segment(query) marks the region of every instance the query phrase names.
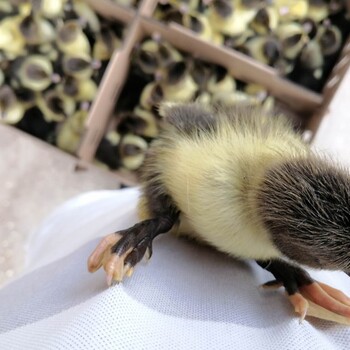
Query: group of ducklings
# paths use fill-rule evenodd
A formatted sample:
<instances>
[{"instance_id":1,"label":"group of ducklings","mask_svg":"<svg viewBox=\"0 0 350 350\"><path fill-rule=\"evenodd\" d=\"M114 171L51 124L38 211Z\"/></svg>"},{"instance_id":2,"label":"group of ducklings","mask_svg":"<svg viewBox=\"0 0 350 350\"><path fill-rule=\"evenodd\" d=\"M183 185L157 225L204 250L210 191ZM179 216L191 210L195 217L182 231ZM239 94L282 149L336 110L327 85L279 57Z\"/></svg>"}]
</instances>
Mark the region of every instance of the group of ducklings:
<instances>
[{"instance_id":1,"label":"group of ducklings","mask_svg":"<svg viewBox=\"0 0 350 350\"><path fill-rule=\"evenodd\" d=\"M83 131L83 126L90 104L94 98L104 70L114 50L121 46L121 28L117 25L102 21L90 7L82 0L0 0L0 122L14 125L45 140L56 144L61 148L69 152L75 152Z\"/></svg>"},{"instance_id":2,"label":"group of ducklings","mask_svg":"<svg viewBox=\"0 0 350 350\"><path fill-rule=\"evenodd\" d=\"M208 63L186 54L182 53L168 43L159 38L147 38L135 48L132 61L129 77L116 108L115 116L117 123L115 130L109 131L101 143L97 153L97 159L107 164L112 169L124 168L134 171L141 167L149 144L158 134L162 118L159 114L158 106L163 101L182 102L197 101L202 104L216 103L231 104L244 101L250 103L261 103L263 108L270 109L274 104L273 98L269 96L264 88L255 84L245 84L235 80L232 76L224 67ZM132 85L134 89L129 89ZM137 85L140 89L135 89Z\"/></svg>"},{"instance_id":3,"label":"group of ducklings","mask_svg":"<svg viewBox=\"0 0 350 350\"><path fill-rule=\"evenodd\" d=\"M204 0L163 0L158 6L156 13L156 18L169 22L175 22L195 32L199 38L210 41L219 45L224 45L239 51L267 65L275 67L283 75L313 90L320 91L332 67L327 66L334 64L334 55L338 54L344 40L350 32L350 15L347 11L346 0ZM302 78L304 74L309 74L309 79Z\"/></svg>"},{"instance_id":4,"label":"group of ducklings","mask_svg":"<svg viewBox=\"0 0 350 350\"><path fill-rule=\"evenodd\" d=\"M55 144L63 150L74 153L82 136L84 123L105 68L115 49L121 47L123 33L121 25L102 20L96 14L83 0L0 0L0 122L11 124ZM273 0L167 0L159 5L155 13L156 18L168 21L174 21L196 32L199 37L232 47L251 56L255 59L279 69L284 75L293 74L296 66L300 65L318 81L324 76L325 61L339 52L344 38L350 26L338 27L333 23L340 13L347 25L345 1L339 0ZM158 135L161 118L156 107L162 101L186 102L196 100L203 104L217 102L232 104L241 101L263 103L264 108L272 108L274 101L261 86L236 81L227 70L222 67L204 62L182 53L155 35L141 42L134 50L130 74L116 108L117 128L106 134L97 151L96 158L113 169L124 168L134 171L141 167L149 144ZM124 5L133 6L136 2L125 0Z\"/></svg>"}]
</instances>

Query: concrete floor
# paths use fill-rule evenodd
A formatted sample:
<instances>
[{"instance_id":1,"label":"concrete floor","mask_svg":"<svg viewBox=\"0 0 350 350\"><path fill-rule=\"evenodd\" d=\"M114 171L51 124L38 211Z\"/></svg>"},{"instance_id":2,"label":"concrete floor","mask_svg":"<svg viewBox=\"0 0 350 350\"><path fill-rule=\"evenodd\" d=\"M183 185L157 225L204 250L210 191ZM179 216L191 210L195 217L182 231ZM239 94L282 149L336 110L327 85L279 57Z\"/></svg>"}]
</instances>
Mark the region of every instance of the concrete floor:
<instances>
[{"instance_id":1,"label":"concrete floor","mask_svg":"<svg viewBox=\"0 0 350 350\"><path fill-rule=\"evenodd\" d=\"M120 188L117 178L110 173L92 166L88 170L75 172L76 159L71 156L60 151L11 127L0 125L0 180L2 184L0 196L0 285L16 275L22 268L24 256L24 244L29 234L33 231L40 221L56 207L68 199L80 193L91 190ZM350 167L349 137L350 133L349 101L350 81L350 71L349 69L331 104L314 141L314 147L323 150L337 158L344 164Z\"/></svg>"},{"instance_id":2,"label":"concrete floor","mask_svg":"<svg viewBox=\"0 0 350 350\"><path fill-rule=\"evenodd\" d=\"M0 180L2 184L0 194L0 285L17 274L21 269L24 258L24 244L28 236L45 216L49 214L54 208L68 199L80 193L92 190L105 189L117 189L120 185L115 176L104 170L91 166L88 170L75 172L74 169L77 159L11 127L0 124Z\"/></svg>"}]
</instances>

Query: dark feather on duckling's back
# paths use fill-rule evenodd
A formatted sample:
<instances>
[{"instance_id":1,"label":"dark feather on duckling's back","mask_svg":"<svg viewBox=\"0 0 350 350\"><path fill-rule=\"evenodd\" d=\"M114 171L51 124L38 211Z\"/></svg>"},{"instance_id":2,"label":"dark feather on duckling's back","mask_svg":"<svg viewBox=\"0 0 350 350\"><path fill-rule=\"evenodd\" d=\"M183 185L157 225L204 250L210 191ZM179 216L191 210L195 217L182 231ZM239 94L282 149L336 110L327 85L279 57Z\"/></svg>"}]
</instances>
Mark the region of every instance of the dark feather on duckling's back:
<instances>
[{"instance_id":1,"label":"dark feather on duckling's back","mask_svg":"<svg viewBox=\"0 0 350 350\"><path fill-rule=\"evenodd\" d=\"M301 159L296 159L285 162L268 170L266 174L258 195L260 213L268 229L271 233L274 241L283 254L299 263L318 268L350 270L350 176L348 172L333 165L328 161L317 156Z\"/></svg>"}]
</instances>

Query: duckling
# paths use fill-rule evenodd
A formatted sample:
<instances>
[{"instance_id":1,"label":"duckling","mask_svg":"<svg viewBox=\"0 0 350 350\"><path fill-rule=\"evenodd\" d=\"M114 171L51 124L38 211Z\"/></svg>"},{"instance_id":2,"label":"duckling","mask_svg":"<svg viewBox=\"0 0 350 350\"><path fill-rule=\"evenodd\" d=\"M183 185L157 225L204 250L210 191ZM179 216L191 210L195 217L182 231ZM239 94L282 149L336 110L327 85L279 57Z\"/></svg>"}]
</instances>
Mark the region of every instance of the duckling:
<instances>
[{"instance_id":1,"label":"duckling","mask_svg":"<svg viewBox=\"0 0 350 350\"><path fill-rule=\"evenodd\" d=\"M138 206L140 222L132 227L110 234L103 239L88 259L88 268L91 273L103 266L106 272L108 286L114 281L121 282L125 276L130 276L138 262L149 252L148 257L152 252L152 242L158 235L170 232L187 235L212 246L218 250L235 258L256 260L261 267L272 273L276 280L268 282L266 286L284 286L291 304L303 320L309 311L309 300L326 310L335 321L350 324L350 298L341 292L312 278L303 266L321 269L341 270L350 275L349 227L350 215L349 203L350 191L350 175L348 171L313 151L294 130L284 115L263 111L260 106L244 104L229 107L171 103L161 105L160 112L164 117L164 127L158 139L151 144L141 175L142 188Z\"/></svg>"},{"instance_id":2,"label":"duckling","mask_svg":"<svg viewBox=\"0 0 350 350\"><path fill-rule=\"evenodd\" d=\"M53 67L51 61L46 57L42 55L33 54L28 56L19 58L14 62L13 69L13 74L18 80L21 86L30 90L37 91L42 91L49 87L53 83L57 82L59 78L53 71Z\"/></svg>"},{"instance_id":3,"label":"duckling","mask_svg":"<svg viewBox=\"0 0 350 350\"><path fill-rule=\"evenodd\" d=\"M163 71L165 67L174 62L181 61L183 58L179 51L174 48L165 42L153 40L145 40L141 45L136 51L134 60L136 65L146 74L151 74L155 75L155 77L163 75Z\"/></svg>"},{"instance_id":4,"label":"duckling","mask_svg":"<svg viewBox=\"0 0 350 350\"><path fill-rule=\"evenodd\" d=\"M342 42L342 34L340 30L335 26L328 23L324 24L325 25L320 26L316 35L316 39L319 43L321 47L322 52L324 56L329 56L334 54L340 49Z\"/></svg>"},{"instance_id":5,"label":"duckling","mask_svg":"<svg viewBox=\"0 0 350 350\"><path fill-rule=\"evenodd\" d=\"M41 111L45 120L48 122L61 122L72 115L76 109L76 104L74 100L55 89L54 90L50 90L42 94L37 94L37 106Z\"/></svg>"},{"instance_id":6,"label":"duckling","mask_svg":"<svg viewBox=\"0 0 350 350\"><path fill-rule=\"evenodd\" d=\"M62 92L73 99L78 102L91 101L95 98L97 91L98 87L94 80L90 79L82 80L84 79L78 80L71 77L66 77L63 82L58 88Z\"/></svg>"},{"instance_id":7,"label":"duckling","mask_svg":"<svg viewBox=\"0 0 350 350\"><path fill-rule=\"evenodd\" d=\"M148 149L148 145L146 141L142 138L138 136L130 134L128 134L121 138L119 147L119 151L121 162L123 167L129 170L136 170L140 168L144 161L145 157L146 150Z\"/></svg>"},{"instance_id":8,"label":"duckling","mask_svg":"<svg viewBox=\"0 0 350 350\"><path fill-rule=\"evenodd\" d=\"M155 82L151 82L145 86L141 94L140 99L140 105L146 110L152 110L153 107L159 103L164 99L164 93L163 89L160 85L160 84Z\"/></svg>"},{"instance_id":9,"label":"duckling","mask_svg":"<svg viewBox=\"0 0 350 350\"><path fill-rule=\"evenodd\" d=\"M25 39L21 33L20 28L21 18L18 14L17 16L11 16L3 18L0 22L0 48L6 55L10 59L14 59L19 56L23 55L27 52L25 47L26 43Z\"/></svg>"},{"instance_id":10,"label":"duckling","mask_svg":"<svg viewBox=\"0 0 350 350\"><path fill-rule=\"evenodd\" d=\"M176 62L169 65L167 70L165 79L161 84L163 91L165 99L169 101L180 102L186 102L192 100L196 91L198 90L198 86L192 78L184 61Z\"/></svg>"},{"instance_id":11,"label":"duckling","mask_svg":"<svg viewBox=\"0 0 350 350\"><path fill-rule=\"evenodd\" d=\"M50 22L39 16L33 11L27 16L26 16L20 21L19 28L25 40L27 45L37 45L46 43L50 42L50 43L54 40L56 36L54 28Z\"/></svg>"},{"instance_id":12,"label":"duckling","mask_svg":"<svg viewBox=\"0 0 350 350\"><path fill-rule=\"evenodd\" d=\"M204 15L193 13L185 13L182 18L182 23L185 27L190 29L195 32L198 37L204 40L211 41L213 41L214 36L209 20Z\"/></svg>"},{"instance_id":13,"label":"duckling","mask_svg":"<svg viewBox=\"0 0 350 350\"><path fill-rule=\"evenodd\" d=\"M309 4L308 0L296 0L292 1L288 0L275 0L274 2L274 6L276 7L279 14L279 20L285 22L289 22L297 20L301 20L307 17L309 8Z\"/></svg>"},{"instance_id":14,"label":"duckling","mask_svg":"<svg viewBox=\"0 0 350 350\"><path fill-rule=\"evenodd\" d=\"M6 17L18 14L18 12L12 3L8 1L0 1L0 20Z\"/></svg>"},{"instance_id":15,"label":"duckling","mask_svg":"<svg viewBox=\"0 0 350 350\"><path fill-rule=\"evenodd\" d=\"M101 30L101 26L100 21L96 13L89 4L82 0L73 0L72 5L73 9L79 18L80 24L81 22L84 26L88 26L89 28L92 32L98 34Z\"/></svg>"},{"instance_id":16,"label":"duckling","mask_svg":"<svg viewBox=\"0 0 350 350\"><path fill-rule=\"evenodd\" d=\"M136 117L141 121L141 126L139 122L139 126L135 132L138 135L144 136L150 138L154 138L158 135L159 131L159 128L154 113L145 110L139 106L138 106L136 107L135 107L133 112Z\"/></svg>"},{"instance_id":17,"label":"duckling","mask_svg":"<svg viewBox=\"0 0 350 350\"><path fill-rule=\"evenodd\" d=\"M250 28L249 28L243 33L238 35L232 36L223 36L224 44L226 46L234 49L238 49L244 46L248 40L256 36L256 33Z\"/></svg>"},{"instance_id":18,"label":"duckling","mask_svg":"<svg viewBox=\"0 0 350 350\"><path fill-rule=\"evenodd\" d=\"M253 19L257 11L253 8L242 6L236 2L233 2L229 0L213 0L210 4L207 13L207 15L213 29L218 32L229 36L233 36L241 34L247 29L249 24Z\"/></svg>"},{"instance_id":19,"label":"duckling","mask_svg":"<svg viewBox=\"0 0 350 350\"><path fill-rule=\"evenodd\" d=\"M207 86L208 82L211 77L212 73L212 66L209 64L204 62L204 61L192 59L193 60L188 60L189 70L190 74L194 81L197 85L199 90L203 91L207 89Z\"/></svg>"},{"instance_id":20,"label":"duckling","mask_svg":"<svg viewBox=\"0 0 350 350\"><path fill-rule=\"evenodd\" d=\"M0 122L8 124L16 124L23 118L25 111L23 104L18 100L14 92L9 85L4 85L0 87Z\"/></svg>"},{"instance_id":21,"label":"duckling","mask_svg":"<svg viewBox=\"0 0 350 350\"><path fill-rule=\"evenodd\" d=\"M74 155L77 150L83 134L84 130L85 122L88 115L88 111L84 109L81 109L76 112L59 126L57 134L56 143L59 148Z\"/></svg>"},{"instance_id":22,"label":"duckling","mask_svg":"<svg viewBox=\"0 0 350 350\"><path fill-rule=\"evenodd\" d=\"M328 5L324 0L309 0L308 18L309 17L310 18L316 22L320 22L322 21L329 16L329 12Z\"/></svg>"},{"instance_id":23,"label":"duckling","mask_svg":"<svg viewBox=\"0 0 350 350\"><path fill-rule=\"evenodd\" d=\"M282 46L279 40L274 37L266 36L255 36L250 39L242 46L246 51L247 54L262 63L273 66L280 59L282 55Z\"/></svg>"},{"instance_id":24,"label":"duckling","mask_svg":"<svg viewBox=\"0 0 350 350\"><path fill-rule=\"evenodd\" d=\"M169 23L173 22L181 25L182 24L183 12L179 8L170 6L172 7L164 7L166 8L161 7L157 7L154 14L155 19L156 19Z\"/></svg>"},{"instance_id":25,"label":"duckling","mask_svg":"<svg viewBox=\"0 0 350 350\"><path fill-rule=\"evenodd\" d=\"M255 16L252 20L249 25L257 34L263 35L268 34L272 31L276 30L279 21L278 14L278 13L275 7L268 6L270 7L263 7L259 9L258 10Z\"/></svg>"},{"instance_id":26,"label":"duckling","mask_svg":"<svg viewBox=\"0 0 350 350\"><path fill-rule=\"evenodd\" d=\"M97 61L92 61L91 56L86 54L77 53L73 55L68 55L64 56L62 62L62 66L63 70L66 75L74 77L76 79L81 80L90 79L93 74L94 69L99 68L101 63Z\"/></svg>"},{"instance_id":27,"label":"duckling","mask_svg":"<svg viewBox=\"0 0 350 350\"><path fill-rule=\"evenodd\" d=\"M54 19L62 16L63 14L64 6L66 2L66 0L32 0L33 6L37 12L41 14L42 16L47 18L50 19Z\"/></svg>"},{"instance_id":28,"label":"duckling","mask_svg":"<svg viewBox=\"0 0 350 350\"><path fill-rule=\"evenodd\" d=\"M88 39L82 30L81 26L78 21L74 20L68 20L58 29L57 38L57 45L60 51L62 51L64 54L73 56L77 54L86 54L90 55L91 48Z\"/></svg>"},{"instance_id":29,"label":"duckling","mask_svg":"<svg viewBox=\"0 0 350 350\"><path fill-rule=\"evenodd\" d=\"M277 36L281 42L282 48L282 53L284 57L291 60L296 58L299 54L304 46L308 41L308 37L306 34L302 25L298 23L290 22L292 23L284 23L279 26L276 32Z\"/></svg>"},{"instance_id":30,"label":"duckling","mask_svg":"<svg viewBox=\"0 0 350 350\"><path fill-rule=\"evenodd\" d=\"M314 39L308 42L303 48L299 56L296 61L292 72L290 73L289 78L296 83L301 85L309 89L316 91L321 91L322 87L322 82L324 79L324 75L325 59L318 41Z\"/></svg>"},{"instance_id":31,"label":"duckling","mask_svg":"<svg viewBox=\"0 0 350 350\"><path fill-rule=\"evenodd\" d=\"M228 72L224 67L220 66L215 66L213 70L214 75L213 73L212 75L209 79L207 83L207 88L208 92L214 94L214 93L225 92L231 92L235 90L236 88L236 84L235 80Z\"/></svg>"},{"instance_id":32,"label":"duckling","mask_svg":"<svg viewBox=\"0 0 350 350\"><path fill-rule=\"evenodd\" d=\"M96 40L93 46L92 55L92 59L99 61L105 61L109 60L116 49L120 48L122 44L121 39L116 36L109 28L102 28L100 32L96 33Z\"/></svg>"},{"instance_id":33,"label":"duckling","mask_svg":"<svg viewBox=\"0 0 350 350\"><path fill-rule=\"evenodd\" d=\"M323 68L324 61L320 44L316 40L312 40L306 45L301 52L300 57L300 62L303 68L312 72L315 79L320 79L323 73L322 66Z\"/></svg>"}]
</instances>

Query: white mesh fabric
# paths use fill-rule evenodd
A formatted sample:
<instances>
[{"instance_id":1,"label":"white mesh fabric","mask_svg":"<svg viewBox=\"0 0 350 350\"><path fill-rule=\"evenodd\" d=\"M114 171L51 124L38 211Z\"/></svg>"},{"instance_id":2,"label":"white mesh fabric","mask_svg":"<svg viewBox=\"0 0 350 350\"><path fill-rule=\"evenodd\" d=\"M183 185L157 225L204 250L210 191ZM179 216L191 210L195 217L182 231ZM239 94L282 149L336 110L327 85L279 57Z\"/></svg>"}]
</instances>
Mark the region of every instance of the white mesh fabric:
<instances>
[{"instance_id":1,"label":"white mesh fabric","mask_svg":"<svg viewBox=\"0 0 350 350\"><path fill-rule=\"evenodd\" d=\"M138 265L132 278L115 287L107 288L103 271L90 275L86 269L86 260L101 235L130 226L136 221L135 206L138 194L136 190L91 192L71 201L48 218L33 236L28 247L29 256L27 273L0 290L0 349L285 349L349 349L350 339L350 328L310 318L300 325L287 299L282 292L262 292L257 285L271 279L271 275L253 263L235 261L208 248L171 236L164 235L155 240L152 260ZM349 278L341 273L317 272L314 276L350 294Z\"/></svg>"}]
</instances>

